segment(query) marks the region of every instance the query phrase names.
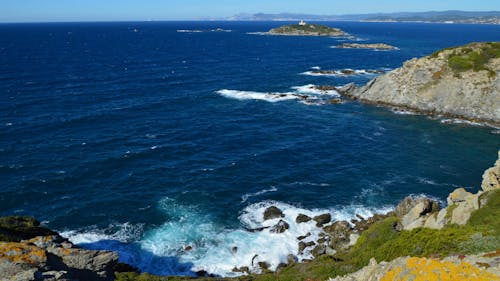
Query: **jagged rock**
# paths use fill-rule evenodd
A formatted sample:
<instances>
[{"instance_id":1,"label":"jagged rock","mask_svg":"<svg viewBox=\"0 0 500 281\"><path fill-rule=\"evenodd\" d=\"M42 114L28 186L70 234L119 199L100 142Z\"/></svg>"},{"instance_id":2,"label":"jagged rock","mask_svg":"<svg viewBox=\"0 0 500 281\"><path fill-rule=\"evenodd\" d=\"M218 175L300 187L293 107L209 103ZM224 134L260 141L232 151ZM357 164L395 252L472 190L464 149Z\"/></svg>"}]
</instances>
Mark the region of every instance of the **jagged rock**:
<instances>
[{"instance_id":1,"label":"jagged rock","mask_svg":"<svg viewBox=\"0 0 500 281\"><path fill-rule=\"evenodd\" d=\"M289 224L286 222L282 220L280 220L277 224L270 229L270 232L275 233L282 233L289 229Z\"/></svg>"},{"instance_id":2,"label":"jagged rock","mask_svg":"<svg viewBox=\"0 0 500 281\"><path fill-rule=\"evenodd\" d=\"M331 220L331 214L327 213L317 216L316 215L313 219L318 227L321 227L326 224L330 222Z\"/></svg>"},{"instance_id":3,"label":"jagged rock","mask_svg":"<svg viewBox=\"0 0 500 281\"><path fill-rule=\"evenodd\" d=\"M258 265L261 270L265 270L264 271L269 269L270 265L269 263L261 261L262 262L258 262Z\"/></svg>"},{"instance_id":4,"label":"jagged rock","mask_svg":"<svg viewBox=\"0 0 500 281\"><path fill-rule=\"evenodd\" d=\"M316 245L316 243L312 241L306 242L301 241L301 242L298 243L299 254L303 252L305 248L310 247Z\"/></svg>"},{"instance_id":5,"label":"jagged rock","mask_svg":"<svg viewBox=\"0 0 500 281\"><path fill-rule=\"evenodd\" d=\"M483 179L482 184L481 186L483 191L488 191L493 190L500 189L500 151L499 149L498 155L498 159L493 167L485 171L483 175Z\"/></svg>"},{"instance_id":6,"label":"jagged rock","mask_svg":"<svg viewBox=\"0 0 500 281\"><path fill-rule=\"evenodd\" d=\"M459 188L454 191L449 195L447 199L448 205L447 212L451 213L451 220L450 222L454 224L465 225L470 217L473 211L479 209L479 194L473 194L468 192L463 188Z\"/></svg>"},{"instance_id":7,"label":"jagged rock","mask_svg":"<svg viewBox=\"0 0 500 281\"><path fill-rule=\"evenodd\" d=\"M314 257L318 257L325 254L326 252L326 246L322 244L318 244L311 252L311 253Z\"/></svg>"},{"instance_id":8,"label":"jagged rock","mask_svg":"<svg viewBox=\"0 0 500 281\"><path fill-rule=\"evenodd\" d=\"M250 271L249 267L245 266L237 268L236 267L232 269L232 272L236 272L245 273L249 274L250 272Z\"/></svg>"},{"instance_id":9,"label":"jagged rock","mask_svg":"<svg viewBox=\"0 0 500 281\"><path fill-rule=\"evenodd\" d=\"M439 210L439 204L435 201L425 197L421 197L409 196L405 198L397 205L397 206L394 212L395 214L398 218L402 218L406 215L416 206L421 203L423 204L423 211L425 211L425 213L429 213L434 212Z\"/></svg>"},{"instance_id":10,"label":"jagged rock","mask_svg":"<svg viewBox=\"0 0 500 281\"><path fill-rule=\"evenodd\" d=\"M281 218L284 217L282 210L274 206L270 206L272 207L269 207L265 210L263 215L264 219L264 220L268 220L277 218Z\"/></svg>"},{"instance_id":11,"label":"jagged rock","mask_svg":"<svg viewBox=\"0 0 500 281\"><path fill-rule=\"evenodd\" d=\"M305 235L303 235L296 238L299 240L303 240L311 235L311 233L309 232Z\"/></svg>"},{"instance_id":12,"label":"jagged rock","mask_svg":"<svg viewBox=\"0 0 500 281\"><path fill-rule=\"evenodd\" d=\"M442 229L448 222L447 213L447 209L445 208L436 213L434 213L430 215L427 219L424 224L424 228L425 227L433 229Z\"/></svg>"},{"instance_id":13,"label":"jagged rock","mask_svg":"<svg viewBox=\"0 0 500 281\"><path fill-rule=\"evenodd\" d=\"M338 249L342 248L349 243L349 237L353 230L350 224L346 221L338 221L329 226L324 227L323 230L328 234L330 238L330 242L329 246L333 248L334 249Z\"/></svg>"},{"instance_id":14,"label":"jagged rock","mask_svg":"<svg viewBox=\"0 0 500 281\"><path fill-rule=\"evenodd\" d=\"M354 83L350 83L338 88L337 86L336 91L341 94L348 95L356 89L357 89L357 87Z\"/></svg>"},{"instance_id":15,"label":"jagged rock","mask_svg":"<svg viewBox=\"0 0 500 281\"><path fill-rule=\"evenodd\" d=\"M303 214L299 214L296 218L296 223L303 223L308 222L312 219L308 216Z\"/></svg>"},{"instance_id":16,"label":"jagged rock","mask_svg":"<svg viewBox=\"0 0 500 281\"><path fill-rule=\"evenodd\" d=\"M405 198L397 207L395 211L396 216L401 217L400 225L398 229L410 230L418 227L422 227L425 223L427 219L427 215L439 211L439 204L435 201L425 197L420 197L416 198L411 196Z\"/></svg>"}]
</instances>

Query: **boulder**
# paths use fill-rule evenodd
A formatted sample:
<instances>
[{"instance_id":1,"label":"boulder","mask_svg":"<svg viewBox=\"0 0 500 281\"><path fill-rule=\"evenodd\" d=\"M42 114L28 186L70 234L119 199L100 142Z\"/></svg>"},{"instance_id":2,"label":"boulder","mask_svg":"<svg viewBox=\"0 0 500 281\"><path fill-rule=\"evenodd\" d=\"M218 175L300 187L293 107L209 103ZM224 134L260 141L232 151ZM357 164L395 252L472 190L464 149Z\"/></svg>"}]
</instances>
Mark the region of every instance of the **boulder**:
<instances>
[{"instance_id":1,"label":"boulder","mask_svg":"<svg viewBox=\"0 0 500 281\"><path fill-rule=\"evenodd\" d=\"M330 245L328 245L334 249L344 248L343 247L343 246L348 244L350 235L353 231L353 230L350 224L346 221L338 221L329 226L324 227L323 230L327 233L330 238Z\"/></svg>"},{"instance_id":2,"label":"boulder","mask_svg":"<svg viewBox=\"0 0 500 281\"><path fill-rule=\"evenodd\" d=\"M437 212L439 210L439 206L437 202L425 197L415 198L408 197L400 203L396 209L396 214L399 216L403 215L400 221L400 224L397 228L399 229L410 230L415 228L424 226L425 223L430 214ZM411 207L409 211L406 210ZM405 214L403 213L408 212Z\"/></svg>"},{"instance_id":3,"label":"boulder","mask_svg":"<svg viewBox=\"0 0 500 281\"><path fill-rule=\"evenodd\" d=\"M282 233L289 229L289 224L283 220L280 220L277 224L270 229L270 232L275 233Z\"/></svg>"},{"instance_id":4,"label":"boulder","mask_svg":"<svg viewBox=\"0 0 500 281\"><path fill-rule=\"evenodd\" d=\"M421 215L438 211L439 209L439 204L435 201L425 197L408 196L401 201L397 206L395 210L395 214L398 218L402 218L410 212L416 206L421 203L422 212Z\"/></svg>"},{"instance_id":5,"label":"boulder","mask_svg":"<svg viewBox=\"0 0 500 281\"><path fill-rule=\"evenodd\" d=\"M303 214L299 214L296 218L296 223L303 223L308 222L312 220L309 216Z\"/></svg>"},{"instance_id":6,"label":"boulder","mask_svg":"<svg viewBox=\"0 0 500 281\"><path fill-rule=\"evenodd\" d=\"M331 220L331 214L327 213L323 214L318 216L316 216L312 219L316 222L316 226L318 227L321 227L326 224L330 222Z\"/></svg>"},{"instance_id":7,"label":"boulder","mask_svg":"<svg viewBox=\"0 0 500 281\"><path fill-rule=\"evenodd\" d=\"M482 184L481 186L483 191L488 191L493 190L500 189L500 149L498 153L499 155L499 159L498 159L493 167L485 171L483 175L483 179Z\"/></svg>"},{"instance_id":8,"label":"boulder","mask_svg":"<svg viewBox=\"0 0 500 281\"><path fill-rule=\"evenodd\" d=\"M316 245L316 243L312 241L306 242L301 241L301 242L298 243L298 247L299 253L301 253L306 249L304 248L310 247Z\"/></svg>"},{"instance_id":9,"label":"boulder","mask_svg":"<svg viewBox=\"0 0 500 281\"><path fill-rule=\"evenodd\" d=\"M268 220L277 218L281 218L284 217L282 210L274 206L270 206L272 207L268 207L264 212L263 216L264 220Z\"/></svg>"},{"instance_id":10,"label":"boulder","mask_svg":"<svg viewBox=\"0 0 500 281\"><path fill-rule=\"evenodd\" d=\"M433 229L442 229L448 222L447 213L447 209L445 208L436 213L434 213L428 217L424 224L424 228L425 227Z\"/></svg>"}]
</instances>

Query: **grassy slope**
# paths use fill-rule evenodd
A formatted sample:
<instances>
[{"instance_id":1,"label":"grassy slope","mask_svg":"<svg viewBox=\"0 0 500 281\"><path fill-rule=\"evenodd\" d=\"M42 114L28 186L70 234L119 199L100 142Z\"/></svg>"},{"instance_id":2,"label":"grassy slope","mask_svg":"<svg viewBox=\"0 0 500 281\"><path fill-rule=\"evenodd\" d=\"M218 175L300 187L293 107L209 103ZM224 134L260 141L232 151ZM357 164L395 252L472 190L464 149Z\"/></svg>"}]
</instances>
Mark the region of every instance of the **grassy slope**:
<instances>
[{"instance_id":1,"label":"grassy slope","mask_svg":"<svg viewBox=\"0 0 500 281\"><path fill-rule=\"evenodd\" d=\"M455 48L448 48L444 50L448 50L455 49L453 53L447 58L450 69L458 76L462 72L471 70L478 71L485 70L489 72L490 77L495 77L497 73L493 70L488 68L486 65L492 58L500 58L500 42L489 42L487 43L472 43L463 47ZM437 57L438 54L443 51L441 50L431 55L431 57Z\"/></svg>"}]
</instances>

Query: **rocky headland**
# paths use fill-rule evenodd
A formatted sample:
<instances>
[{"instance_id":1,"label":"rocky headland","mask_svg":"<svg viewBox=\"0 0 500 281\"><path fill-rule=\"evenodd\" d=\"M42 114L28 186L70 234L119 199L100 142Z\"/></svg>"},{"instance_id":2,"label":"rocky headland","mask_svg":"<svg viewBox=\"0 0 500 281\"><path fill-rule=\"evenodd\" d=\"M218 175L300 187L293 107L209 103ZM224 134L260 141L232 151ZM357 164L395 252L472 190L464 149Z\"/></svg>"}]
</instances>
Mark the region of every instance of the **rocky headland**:
<instances>
[{"instance_id":1,"label":"rocky headland","mask_svg":"<svg viewBox=\"0 0 500 281\"><path fill-rule=\"evenodd\" d=\"M298 36L323 36L336 37L345 36L348 34L340 29L327 26L323 25L302 23L302 24L287 25L280 27L271 29L267 34L272 35L277 35Z\"/></svg>"},{"instance_id":2,"label":"rocky headland","mask_svg":"<svg viewBox=\"0 0 500 281\"><path fill-rule=\"evenodd\" d=\"M384 105L401 107L425 113L442 115L490 124L496 126L500 125L500 42L491 42L487 43L472 43L464 46L445 49L423 58L410 60L404 63L402 67L380 76L372 80L364 86L345 92L348 96L362 101Z\"/></svg>"},{"instance_id":3,"label":"rocky headland","mask_svg":"<svg viewBox=\"0 0 500 281\"><path fill-rule=\"evenodd\" d=\"M342 44L334 47L334 48L353 49L364 49L383 50L398 50L398 48L384 43L373 43L369 44L351 43L344 43Z\"/></svg>"}]
</instances>

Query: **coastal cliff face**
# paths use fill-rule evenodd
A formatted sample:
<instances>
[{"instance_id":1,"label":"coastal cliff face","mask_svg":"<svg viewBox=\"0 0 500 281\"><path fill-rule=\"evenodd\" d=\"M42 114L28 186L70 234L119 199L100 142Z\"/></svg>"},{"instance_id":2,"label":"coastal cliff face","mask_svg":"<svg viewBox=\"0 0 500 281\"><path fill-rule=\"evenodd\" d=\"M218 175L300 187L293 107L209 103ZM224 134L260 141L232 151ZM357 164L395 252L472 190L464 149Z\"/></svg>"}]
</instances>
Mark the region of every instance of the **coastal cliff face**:
<instances>
[{"instance_id":1,"label":"coastal cliff face","mask_svg":"<svg viewBox=\"0 0 500 281\"><path fill-rule=\"evenodd\" d=\"M404 63L402 67L374 79L366 85L351 92L347 95L364 101L404 107L426 112L441 114L467 119L500 124L500 42L492 43L474 43L460 47L446 49L420 59L413 59Z\"/></svg>"}]
</instances>

